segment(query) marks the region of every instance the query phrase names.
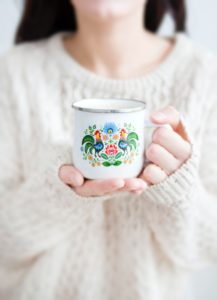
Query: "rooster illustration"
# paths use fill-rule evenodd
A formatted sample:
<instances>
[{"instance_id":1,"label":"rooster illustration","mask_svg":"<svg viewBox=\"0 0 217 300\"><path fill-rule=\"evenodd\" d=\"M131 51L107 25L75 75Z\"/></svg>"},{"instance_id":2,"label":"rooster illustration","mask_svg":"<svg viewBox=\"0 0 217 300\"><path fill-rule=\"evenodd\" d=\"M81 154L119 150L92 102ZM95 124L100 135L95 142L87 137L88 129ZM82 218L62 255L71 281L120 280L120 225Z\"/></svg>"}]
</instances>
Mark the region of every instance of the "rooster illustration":
<instances>
[{"instance_id":1,"label":"rooster illustration","mask_svg":"<svg viewBox=\"0 0 217 300\"><path fill-rule=\"evenodd\" d=\"M85 149L84 147L86 153L90 152L92 155L93 150L95 150L95 155L99 155L97 156L100 157L100 152L104 147L104 145L101 139L101 134L99 130L97 130L94 132L95 140L94 140L93 136L89 135L84 136L83 140L82 141L82 145L85 145Z\"/></svg>"},{"instance_id":2,"label":"rooster illustration","mask_svg":"<svg viewBox=\"0 0 217 300\"><path fill-rule=\"evenodd\" d=\"M135 150L136 148L136 140L138 140L138 135L134 132L130 132L127 136L127 132L126 129L122 128L120 132L120 139L118 143L118 147L122 150L123 150L124 154L128 152L128 149L129 147L131 151L133 148L133 146Z\"/></svg>"}]
</instances>

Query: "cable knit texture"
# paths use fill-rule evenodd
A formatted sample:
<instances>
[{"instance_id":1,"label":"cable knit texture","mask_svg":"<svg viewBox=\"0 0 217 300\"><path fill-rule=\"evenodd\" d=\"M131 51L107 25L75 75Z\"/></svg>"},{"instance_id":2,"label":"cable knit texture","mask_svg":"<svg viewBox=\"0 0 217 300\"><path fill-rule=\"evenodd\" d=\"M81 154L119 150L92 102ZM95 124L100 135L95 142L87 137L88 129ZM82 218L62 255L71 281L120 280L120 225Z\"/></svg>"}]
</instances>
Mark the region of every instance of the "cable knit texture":
<instances>
[{"instance_id":1,"label":"cable knit texture","mask_svg":"<svg viewBox=\"0 0 217 300\"><path fill-rule=\"evenodd\" d=\"M84 68L64 50L62 39L68 33L62 32L47 39L15 46L0 60L0 240L0 300L170 300L183 300L187 276L191 271L217 262L217 137L217 61L215 55L194 44L185 34L177 33L174 37L176 41L175 47L162 64L155 70L141 77L121 80L104 78ZM149 112L172 104L182 115L182 123L192 145L192 155L180 168L160 183L149 187L139 197L126 192L87 198L77 195L74 191L59 180L58 171L60 164L72 163L73 112L71 106L72 102L85 97L103 97L135 98L146 102Z\"/></svg>"}]
</instances>

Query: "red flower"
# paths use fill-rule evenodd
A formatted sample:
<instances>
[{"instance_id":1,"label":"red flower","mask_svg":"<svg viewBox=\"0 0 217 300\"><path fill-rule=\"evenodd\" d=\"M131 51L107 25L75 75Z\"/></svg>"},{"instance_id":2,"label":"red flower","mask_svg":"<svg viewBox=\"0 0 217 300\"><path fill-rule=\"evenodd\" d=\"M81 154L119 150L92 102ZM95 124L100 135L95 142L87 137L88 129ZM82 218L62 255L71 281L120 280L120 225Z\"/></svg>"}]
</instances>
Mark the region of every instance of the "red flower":
<instances>
[{"instance_id":1,"label":"red flower","mask_svg":"<svg viewBox=\"0 0 217 300\"><path fill-rule=\"evenodd\" d=\"M118 150L117 146L112 144L108 144L110 145L107 145L105 151L107 155L113 155L117 154Z\"/></svg>"}]
</instances>

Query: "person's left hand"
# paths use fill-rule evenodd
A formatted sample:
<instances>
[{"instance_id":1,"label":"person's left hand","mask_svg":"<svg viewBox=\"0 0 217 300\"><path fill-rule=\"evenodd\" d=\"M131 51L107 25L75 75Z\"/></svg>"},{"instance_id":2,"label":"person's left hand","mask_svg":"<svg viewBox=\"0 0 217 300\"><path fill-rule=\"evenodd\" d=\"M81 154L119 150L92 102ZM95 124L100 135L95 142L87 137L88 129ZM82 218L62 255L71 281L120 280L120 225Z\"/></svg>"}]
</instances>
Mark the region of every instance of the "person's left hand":
<instances>
[{"instance_id":1,"label":"person's left hand","mask_svg":"<svg viewBox=\"0 0 217 300\"><path fill-rule=\"evenodd\" d=\"M144 169L141 173L139 177L143 179L148 185L152 185L160 182L177 170L191 155L191 145L185 131L180 119L180 115L178 111L172 106L168 106L160 111L154 112L151 115L151 121L157 124L169 124L172 129L163 127L155 129L155 130L152 136L152 142L146 150L146 157L150 162Z\"/></svg>"}]
</instances>

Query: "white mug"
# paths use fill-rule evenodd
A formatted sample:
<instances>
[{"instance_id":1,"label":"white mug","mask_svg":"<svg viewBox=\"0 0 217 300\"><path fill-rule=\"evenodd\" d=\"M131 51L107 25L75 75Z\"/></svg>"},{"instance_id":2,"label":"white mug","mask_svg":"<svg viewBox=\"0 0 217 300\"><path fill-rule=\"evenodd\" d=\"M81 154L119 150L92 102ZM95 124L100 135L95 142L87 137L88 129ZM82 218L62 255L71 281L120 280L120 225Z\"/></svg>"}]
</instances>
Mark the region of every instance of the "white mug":
<instances>
[{"instance_id":1,"label":"white mug","mask_svg":"<svg viewBox=\"0 0 217 300\"><path fill-rule=\"evenodd\" d=\"M145 162L147 162L145 155L145 149L151 141L151 137L154 129L158 127L171 127L167 124L163 125L152 124L149 120L149 115L146 107L146 103L142 101L130 99L115 99L117 98L107 99L94 98L92 99L84 99L73 103L72 106L74 109L74 132L72 158L73 164L82 174L85 178L90 179L132 178L138 176L144 167Z\"/></svg>"}]
</instances>

